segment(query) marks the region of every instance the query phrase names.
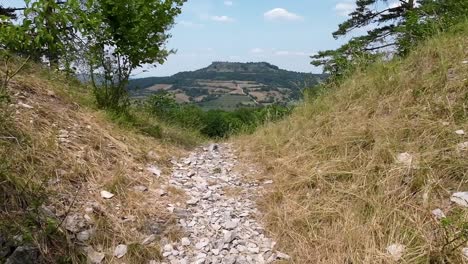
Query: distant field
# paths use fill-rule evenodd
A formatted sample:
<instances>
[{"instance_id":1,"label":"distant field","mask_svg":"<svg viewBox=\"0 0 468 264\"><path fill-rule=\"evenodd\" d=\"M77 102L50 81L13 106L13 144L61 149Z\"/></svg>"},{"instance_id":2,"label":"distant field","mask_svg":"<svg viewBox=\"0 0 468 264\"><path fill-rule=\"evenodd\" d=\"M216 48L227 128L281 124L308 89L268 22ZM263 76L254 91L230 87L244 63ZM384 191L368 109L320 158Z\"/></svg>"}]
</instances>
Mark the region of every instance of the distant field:
<instances>
[{"instance_id":1,"label":"distant field","mask_svg":"<svg viewBox=\"0 0 468 264\"><path fill-rule=\"evenodd\" d=\"M203 108L205 110L222 109L223 110L232 111L238 108L239 108L239 104L244 104L246 108L250 106L254 108L255 104L248 96L242 95L224 95L220 97L220 98L206 102L200 103L199 106Z\"/></svg>"}]
</instances>

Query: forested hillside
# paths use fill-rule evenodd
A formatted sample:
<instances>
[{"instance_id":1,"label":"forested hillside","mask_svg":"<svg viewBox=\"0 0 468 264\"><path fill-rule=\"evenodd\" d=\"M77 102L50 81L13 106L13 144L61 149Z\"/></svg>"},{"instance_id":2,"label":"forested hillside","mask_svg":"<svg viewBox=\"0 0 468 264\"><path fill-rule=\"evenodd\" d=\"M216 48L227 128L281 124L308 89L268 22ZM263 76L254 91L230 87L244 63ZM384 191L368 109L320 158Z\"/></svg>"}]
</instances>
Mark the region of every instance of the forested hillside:
<instances>
[{"instance_id":1,"label":"forested hillside","mask_svg":"<svg viewBox=\"0 0 468 264\"><path fill-rule=\"evenodd\" d=\"M213 101L221 99L231 98L235 98L234 107L267 105L272 103L287 104L292 101L298 100L302 95L302 90L306 88L312 87L325 80L327 74L316 74L293 72L281 69L268 63L243 63L215 62L208 67L194 71L178 73L170 77L153 77L138 79L132 79L129 83L129 90L132 97L139 98L145 98L159 91L166 91L174 93L179 102L192 103L198 103L203 106L211 105ZM224 106L220 105L216 108L221 108ZM226 99L222 101L226 104Z\"/></svg>"}]
</instances>

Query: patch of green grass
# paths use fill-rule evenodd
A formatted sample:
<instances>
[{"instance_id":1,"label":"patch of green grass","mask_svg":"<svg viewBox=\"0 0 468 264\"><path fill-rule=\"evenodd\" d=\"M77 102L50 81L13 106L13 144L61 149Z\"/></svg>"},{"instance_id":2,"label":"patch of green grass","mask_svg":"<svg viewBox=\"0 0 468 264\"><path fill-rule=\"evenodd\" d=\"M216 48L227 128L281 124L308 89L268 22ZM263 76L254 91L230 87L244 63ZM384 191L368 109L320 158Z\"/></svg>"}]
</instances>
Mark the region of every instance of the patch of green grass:
<instances>
[{"instance_id":1,"label":"patch of green grass","mask_svg":"<svg viewBox=\"0 0 468 264\"><path fill-rule=\"evenodd\" d=\"M155 117L150 115L142 109L138 107L130 108L127 112L120 113L113 111L106 111L107 115L109 119L123 128L133 130L144 135L172 144L188 148L194 147L202 143L205 139L200 133L193 129L187 128L182 128L176 125L170 124L167 122L162 122Z\"/></svg>"}]
</instances>

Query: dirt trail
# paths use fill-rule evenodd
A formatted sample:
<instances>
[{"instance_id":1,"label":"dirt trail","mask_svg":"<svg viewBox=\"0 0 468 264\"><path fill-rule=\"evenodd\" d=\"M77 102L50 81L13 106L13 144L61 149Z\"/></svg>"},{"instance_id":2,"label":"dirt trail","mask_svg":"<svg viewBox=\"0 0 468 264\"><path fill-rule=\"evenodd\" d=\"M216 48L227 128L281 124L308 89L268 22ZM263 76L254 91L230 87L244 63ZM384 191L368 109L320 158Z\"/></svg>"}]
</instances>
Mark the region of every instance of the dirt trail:
<instances>
[{"instance_id":1,"label":"dirt trail","mask_svg":"<svg viewBox=\"0 0 468 264\"><path fill-rule=\"evenodd\" d=\"M185 205L168 205L168 210L175 213L179 218L179 225L184 231L184 237L177 243L168 243L163 246L163 253L166 263L224 263L228 264L239 263L271 263L281 259L286 260L290 257L274 250L275 242L267 237L262 226L256 219L258 213L254 200L256 195L261 192L262 188L259 184L246 182L233 168L240 165L229 144L212 145L196 149L189 156L178 161L173 161L174 167L169 185L183 190L188 197Z\"/></svg>"}]
</instances>

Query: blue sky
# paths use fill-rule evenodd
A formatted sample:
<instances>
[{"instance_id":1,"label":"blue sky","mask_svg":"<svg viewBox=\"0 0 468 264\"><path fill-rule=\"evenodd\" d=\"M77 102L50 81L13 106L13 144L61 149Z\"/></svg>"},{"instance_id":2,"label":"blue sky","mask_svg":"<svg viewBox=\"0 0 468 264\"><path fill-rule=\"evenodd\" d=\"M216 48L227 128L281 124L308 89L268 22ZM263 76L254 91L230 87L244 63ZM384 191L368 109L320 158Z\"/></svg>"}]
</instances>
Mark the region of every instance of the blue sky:
<instances>
[{"instance_id":1,"label":"blue sky","mask_svg":"<svg viewBox=\"0 0 468 264\"><path fill-rule=\"evenodd\" d=\"M310 64L310 56L318 51L337 47L342 42L334 40L331 34L344 19L353 6L351 1L341 0L232 0L188 0L183 9L182 13L177 19L177 23L171 31L172 37L168 44L169 48L177 49L177 54L170 56L165 64L140 75L162 76L169 75L182 71L198 69L207 66L213 61L236 61L241 62L266 61L285 69L306 72L321 72Z\"/></svg>"},{"instance_id":2,"label":"blue sky","mask_svg":"<svg viewBox=\"0 0 468 264\"><path fill-rule=\"evenodd\" d=\"M137 77L154 76L167 76L182 71L193 70L208 66L212 61L252 62L261 61L269 62L285 69L306 72L321 72L321 70L310 65L310 56L320 50L336 48L345 40L335 40L331 35L340 22L344 21L354 5L352 0L188 0L184 6L182 14L176 19L177 23L170 32L173 36L168 43L168 48L177 50L176 54L169 56L165 64L150 69L146 72L136 71ZM21 6L25 3L21 0L0 0L0 2Z\"/></svg>"}]
</instances>

